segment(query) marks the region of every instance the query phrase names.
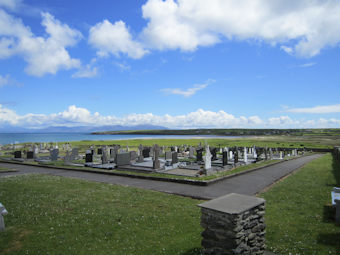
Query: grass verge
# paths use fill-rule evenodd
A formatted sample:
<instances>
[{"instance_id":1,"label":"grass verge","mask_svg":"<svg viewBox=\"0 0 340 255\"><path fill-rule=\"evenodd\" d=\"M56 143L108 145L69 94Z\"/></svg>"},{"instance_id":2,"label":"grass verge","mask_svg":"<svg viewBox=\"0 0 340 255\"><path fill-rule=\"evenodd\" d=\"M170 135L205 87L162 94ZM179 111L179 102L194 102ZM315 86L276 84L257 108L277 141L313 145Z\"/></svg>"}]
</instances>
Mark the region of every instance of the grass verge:
<instances>
[{"instance_id":1,"label":"grass verge","mask_svg":"<svg viewBox=\"0 0 340 255\"><path fill-rule=\"evenodd\" d=\"M340 168L338 163L333 160L331 154L326 154L325 156L313 161L305 166L297 172L278 183L266 192L259 195L266 199L266 216L267 232L266 236L268 249L275 253L282 254L340 254L340 226L335 224L334 219L335 212L331 205L331 198L330 193L333 186L340 186Z\"/></svg>"},{"instance_id":2,"label":"grass verge","mask_svg":"<svg viewBox=\"0 0 340 255\"><path fill-rule=\"evenodd\" d=\"M201 237L200 216L200 210L196 205L202 201L157 192L115 185L104 184L60 177L41 175L30 175L7 178L0 180L0 200L5 206L9 213L5 218L6 231L0 233L0 254L7 254L163 254L199 254Z\"/></svg>"},{"instance_id":3,"label":"grass verge","mask_svg":"<svg viewBox=\"0 0 340 255\"><path fill-rule=\"evenodd\" d=\"M2 167L0 167L0 173L9 172L14 172L18 171L18 170L10 168Z\"/></svg>"}]
</instances>

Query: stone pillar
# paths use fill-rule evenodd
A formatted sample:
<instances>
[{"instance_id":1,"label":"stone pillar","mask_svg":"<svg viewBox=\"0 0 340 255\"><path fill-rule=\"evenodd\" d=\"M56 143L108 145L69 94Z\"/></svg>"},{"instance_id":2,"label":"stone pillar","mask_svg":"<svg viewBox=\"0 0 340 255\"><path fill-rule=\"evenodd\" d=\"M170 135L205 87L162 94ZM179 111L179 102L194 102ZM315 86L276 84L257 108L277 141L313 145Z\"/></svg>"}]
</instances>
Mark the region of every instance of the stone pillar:
<instances>
[{"instance_id":1,"label":"stone pillar","mask_svg":"<svg viewBox=\"0 0 340 255\"><path fill-rule=\"evenodd\" d=\"M265 199L232 193L227 195L226 195L199 205L201 208L201 224L204 229L202 233L203 241L202 239L203 254L208 255L212 254L216 255L223 254L229 255L230 254L264 254L265 248L265 225L264 221L265 207Z\"/></svg>"}]
</instances>

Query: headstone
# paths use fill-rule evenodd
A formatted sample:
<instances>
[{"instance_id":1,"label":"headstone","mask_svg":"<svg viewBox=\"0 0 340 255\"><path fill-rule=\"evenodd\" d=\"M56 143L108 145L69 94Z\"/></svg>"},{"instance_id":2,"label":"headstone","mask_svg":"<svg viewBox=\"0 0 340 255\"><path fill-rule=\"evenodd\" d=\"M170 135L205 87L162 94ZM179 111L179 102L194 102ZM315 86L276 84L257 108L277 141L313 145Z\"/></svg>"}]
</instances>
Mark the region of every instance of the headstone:
<instances>
[{"instance_id":1,"label":"headstone","mask_svg":"<svg viewBox=\"0 0 340 255\"><path fill-rule=\"evenodd\" d=\"M104 154L103 153L103 149L102 148L98 148L97 150L97 154L100 155Z\"/></svg>"},{"instance_id":2,"label":"headstone","mask_svg":"<svg viewBox=\"0 0 340 255\"><path fill-rule=\"evenodd\" d=\"M14 158L21 158L22 156L22 155L21 151L15 151L14 154Z\"/></svg>"},{"instance_id":3,"label":"headstone","mask_svg":"<svg viewBox=\"0 0 340 255\"><path fill-rule=\"evenodd\" d=\"M234 163L238 163L238 159L239 159L238 155L238 151L237 148L234 152Z\"/></svg>"},{"instance_id":4,"label":"headstone","mask_svg":"<svg viewBox=\"0 0 340 255\"><path fill-rule=\"evenodd\" d=\"M142 154L144 158L146 158L150 157L150 148L143 148Z\"/></svg>"},{"instance_id":5,"label":"headstone","mask_svg":"<svg viewBox=\"0 0 340 255\"><path fill-rule=\"evenodd\" d=\"M129 154L130 152L130 156L131 160L136 160L138 156L136 151L130 151Z\"/></svg>"},{"instance_id":6,"label":"headstone","mask_svg":"<svg viewBox=\"0 0 340 255\"><path fill-rule=\"evenodd\" d=\"M79 152L78 148L73 148L71 152L70 160L76 160L78 157L78 150Z\"/></svg>"},{"instance_id":7,"label":"headstone","mask_svg":"<svg viewBox=\"0 0 340 255\"><path fill-rule=\"evenodd\" d=\"M213 160L211 161L217 160L217 148L212 148L211 147L210 152L212 156L211 160Z\"/></svg>"},{"instance_id":8,"label":"headstone","mask_svg":"<svg viewBox=\"0 0 340 255\"><path fill-rule=\"evenodd\" d=\"M191 145L189 148L189 158L194 158L194 149Z\"/></svg>"},{"instance_id":9,"label":"headstone","mask_svg":"<svg viewBox=\"0 0 340 255\"><path fill-rule=\"evenodd\" d=\"M244 147L244 163L247 163L247 149L248 148Z\"/></svg>"},{"instance_id":10,"label":"headstone","mask_svg":"<svg viewBox=\"0 0 340 255\"><path fill-rule=\"evenodd\" d=\"M196 152L197 162L202 162L203 160L203 148L199 148L201 149L197 149Z\"/></svg>"},{"instance_id":11,"label":"headstone","mask_svg":"<svg viewBox=\"0 0 340 255\"><path fill-rule=\"evenodd\" d=\"M92 152L90 153L86 153L85 158L85 162L88 163L92 163L93 161L93 156Z\"/></svg>"},{"instance_id":12,"label":"headstone","mask_svg":"<svg viewBox=\"0 0 340 255\"><path fill-rule=\"evenodd\" d=\"M283 152L281 151L279 152L280 158L278 159L283 159Z\"/></svg>"},{"instance_id":13,"label":"headstone","mask_svg":"<svg viewBox=\"0 0 340 255\"><path fill-rule=\"evenodd\" d=\"M64 161L65 163L69 163L71 160L71 156L69 151L67 149L66 154L64 158Z\"/></svg>"},{"instance_id":14,"label":"headstone","mask_svg":"<svg viewBox=\"0 0 340 255\"><path fill-rule=\"evenodd\" d=\"M130 153L119 153L121 154L117 154L117 168L118 166L129 165L131 160L130 155Z\"/></svg>"},{"instance_id":15,"label":"headstone","mask_svg":"<svg viewBox=\"0 0 340 255\"><path fill-rule=\"evenodd\" d=\"M166 151L165 154L165 160L173 159L172 158L172 152L170 151Z\"/></svg>"},{"instance_id":16,"label":"headstone","mask_svg":"<svg viewBox=\"0 0 340 255\"><path fill-rule=\"evenodd\" d=\"M153 165L153 169L159 169L160 167L159 155L160 151L159 146L156 144L154 147L154 156Z\"/></svg>"},{"instance_id":17,"label":"headstone","mask_svg":"<svg viewBox=\"0 0 340 255\"><path fill-rule=\"evenodd\" d=\"M172 162L171 163L172 165L178 163L178 153L176 152L172 152Z\"/></svg>"},{"instance_id":18,"label":"headstone","mask_svg":"<svg viewBox=\"0 0 340 255\"><path fill-rule=\"evenodd\" d=\"M233 151L231 150L230 149L229 154L230 160L233 160Z\"/></svg>"},{"instance_id":19,"label":"headstone","mask_svg":"<svg viewBox=\"0 0 340 255\"><path fill-rule=\"evenodd\" d=\"M54 149L50 151L51 161L57 161L58 160L59 150L60 149Z\"/></svg>"},{"instance_id":20,"label":"headstone","mask_svg":"<svg viewBox=\"0 0 340 255\"><path fill-rule=\"evenodd\" d=\"M253 158L256 159L257 157L257 155L255 145L253 147Z\"/></svg>"},{"instance_id":21,"label":"headstone","mask_svg":"<svg viewBox=\"0 0 340 255\"><path fill-rule=\"evenodd\" d=\"M211 162L212 154L210 152L209 145L207 145L206 148L206 154L204 156L204 169L207 170L211 169Z\"/></svg>"},{"instance_id":22,"label":"headstone","mask_svg":"<svg viewBox=\"0 0 340 255\"><path fill-rule=\"evenodd\" d=\"M227 151L223 151L222 154L222 165L224 166L228 164L228 152Z\"/></svg>"},{"instance_id":23,"label":"headstone","mask_svg":"<svg viewBox=\"0 0 340 255\"><path fill-rule=\"evenodd\" d=\"M27 159L33 159L34 157L34 152L32 151L27 151L27 155L26 153Z\"/></svg>"},{"instance_id":24,"label":"headstone","mask_svg":"<svg viewBox=\"0 0 340 255\"><path fill-rule=\"evenodd\" d=\"M106 149L102 149L101 153L102 155L101 160L102 158L102 164L108 164L109 163L108 154Z\"/></svg>"}]
</instances>

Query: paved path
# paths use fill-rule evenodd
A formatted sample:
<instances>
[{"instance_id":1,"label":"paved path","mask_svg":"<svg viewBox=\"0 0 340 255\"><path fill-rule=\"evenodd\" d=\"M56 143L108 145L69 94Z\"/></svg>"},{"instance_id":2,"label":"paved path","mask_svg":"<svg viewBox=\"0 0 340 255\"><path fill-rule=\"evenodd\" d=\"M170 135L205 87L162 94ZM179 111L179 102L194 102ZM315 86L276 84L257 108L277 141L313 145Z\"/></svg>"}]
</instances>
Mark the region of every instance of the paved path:
<instances>
[{"instance_id":1,"label":"paved path","mask_svg":"<svg viewBox=\"0 0 340 255\"><path fill-rule=\"evenodd\" d=\"M320 157L320 154L315 154L313 155L307 156L280 163L275 165L269 166L259 170L230 178L224 180L208 186L200 186L176 183L133 178L87 172L83 172L68 170L63 170L48 168L30 166L17 164L0 163L0 167L16 168L19 172L0 173L0 178L7 176L34 173L41 173L67 177L70 177L100 182L130 186L181 195L205 199L211 199L230 193L236 193L249 195L253 195L259 192L278 180L304 165L314 159Z\"/></svg>"}]
</instances>

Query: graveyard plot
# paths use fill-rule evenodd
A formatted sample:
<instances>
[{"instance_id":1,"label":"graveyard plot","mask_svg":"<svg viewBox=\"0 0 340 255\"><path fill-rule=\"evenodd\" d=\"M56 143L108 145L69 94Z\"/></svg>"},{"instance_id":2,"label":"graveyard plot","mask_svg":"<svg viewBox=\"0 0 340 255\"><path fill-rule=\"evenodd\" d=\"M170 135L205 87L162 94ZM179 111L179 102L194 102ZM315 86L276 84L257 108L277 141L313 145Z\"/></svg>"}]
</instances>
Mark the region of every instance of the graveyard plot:
<instances>
[{"instance_id":1,"label":"graveyard plot","mask_svg":"<svg viewBox=\"0 0 340 255\"><path fill-rule=\"evenodd\" d=\"M277 254L337 254L340 250L340 226L335 224L335 211L331 204L331 190L335 187L340 187L340 168L339 163L334 160L331 154L328 154L311 162L289 177L276 184L269 190L261 195L266 201L266 220L267 228L266 239L268 249Z\"/></svg>"},{"instance_id":2,"label":"graveyard plot","mask_svg":"<svg viewBox=\"0 0 340 255\"><path fill-rule=\"evenodd\" d=\"M141 144L137 147L122 146L118 144L96 146L95 144L75 147L68 143L42 143L40 144L28 144L10 145L9 147L12 151L7 159L18 162L31 165L41 165L51 167L74 170L91 171L98 173L114 174L119 175L142 178L147 178L182 182L203 185L207 185L213 181L235 174L269 165L287 159L293 158L304 155L309 152L304 148L297 148L259 147L254 145L250 147L225 147L221 146L220 144L216 147L200 143L195 146L185 144L169 146L154 144L151 146L146 146Z\"/></svg>"},{"instance_id":3,"label":"graveyard plot","mask_svg":"<svg viewBox=\"0 0 340 255\"><path fill-rule=\"evenodd\" d=\"M0 232L0 254L55 254L56 248L60 254L194 254L199 254L201 241L200 210L196 205L202 201L151 191L134 188L91 182L60 177L41 175L24 176L12 177L0 180L0 199L10 214L5 216L6 232Z\"/></svg>"}]
</instances>

